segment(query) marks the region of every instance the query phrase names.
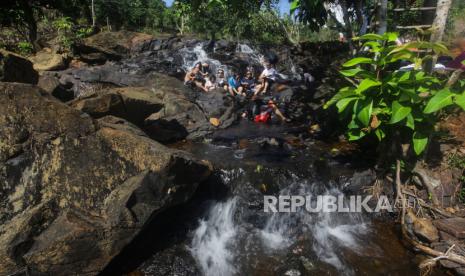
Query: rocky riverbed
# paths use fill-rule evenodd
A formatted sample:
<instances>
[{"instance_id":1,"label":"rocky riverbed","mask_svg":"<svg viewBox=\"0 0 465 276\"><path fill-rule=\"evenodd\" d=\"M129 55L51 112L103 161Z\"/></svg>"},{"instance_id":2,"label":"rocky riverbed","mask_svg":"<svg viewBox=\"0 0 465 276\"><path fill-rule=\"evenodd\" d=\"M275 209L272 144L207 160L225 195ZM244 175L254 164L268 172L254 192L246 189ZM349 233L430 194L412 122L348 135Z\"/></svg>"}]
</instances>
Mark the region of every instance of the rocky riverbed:
<instances>
[{"instance_id":1,"label":"rocky riverbed","mask_svg":"<svg viewBox=\"0 0 465 276\"><path fill-rule=\"evenodd\" d=\"M11 53L0 51L0 223L0 275L119 275L127 273L138 275L311 275L324 273L330 275L381 274L402 275L416 273L418 260L401 243L399 230L387 216L309 214L304 212L284 215L263 213L263 195L280 195L294 193L339 195L361 191L376 179L376 173L366 168L375 165L364 150L337 140L337 119L321 106L339 85L335 70L347 51L343 45L336 43L273 47L219 40L215 42L186 37L166 36L155 38L148 35L128 32L98 33L75 46L73 57L56 53L51 45L29 61ZM292 122L288 124L257 125L241 118L240 114L247 104L244 100L230 97L221 90L203 93L184 86L181 79L185 71L198 61L208 61L214 69L245 69L248 65L260 70L260 56L271 50L278 56L283 81L272 88L275 97ZM310 83L303 79L303 73L311 73L316 79Z\"/></svg>"}]
</instances>

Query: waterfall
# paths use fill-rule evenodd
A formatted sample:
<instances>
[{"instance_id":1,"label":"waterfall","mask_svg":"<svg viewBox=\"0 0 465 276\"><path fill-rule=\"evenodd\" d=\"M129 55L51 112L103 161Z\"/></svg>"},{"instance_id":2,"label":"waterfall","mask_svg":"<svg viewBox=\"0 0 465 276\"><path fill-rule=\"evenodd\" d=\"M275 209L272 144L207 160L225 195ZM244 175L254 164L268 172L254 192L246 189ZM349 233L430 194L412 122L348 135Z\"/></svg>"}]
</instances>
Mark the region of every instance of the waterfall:
<instances>
[{"instance_id":1,"label":"waterfall","mask_svg":"<svg viewBox=\"0 0 465 276\"><path fill-rule=\"evenodd\" d=\"M204 43L200 43L193 47L185 47L180 50L180 53L182 57L183 62L181 67L186 72L192 69L195 65L195 64L199 62L204 63L208 63L210 67L212 73L216 75L217 69L223 69L227 77L229 71L227 66L222 64L221 62L215 59L210 58L207 53L204 49Z\"/></svg>"},{"instance_id":2,"label":"waterfall","mask_svg":"<svg viewBox=\"0 0 465 276\"><path fill-rule=\"evenodd\" d=\"M345 261L343 250L349 250L355 253L362 249L362 240L367 236L369 228L362 215L358 213L334 213L328 212L310 213L303 207L296 212L282 213L271 213L263 226L256 225L252 226L244 221L242 204L239 212L239 197L235 196L224 202L218 202L211 207L207 217L201 220L200 224L194 232L191 248L192 253L204 275L240 275L244 273L242 265L256 262L257 256L276 256L285 252L293 252L297 245L302 246L301 240L307 241L303 246L318 260L333 266L342 275L351 275L355 273ZM280 195L326 195L339 196L344 194L334 185L305 180L293 174L285 180L287 187L280 191ZM222 179L236 185L238 181L243 181L248 178L244 170L222 170Z\"/></svg>"},{"instance_id":3,"label":"waterfall","mask_svg":"<svg viewBox=\"0 0 465 276\"><path fill-rule=\"evenodd\" d=\"M209 276L215 276L220 275L224 276L233 275L236 271L233 264L234 258L234 252L231 248L231 244L234 240L237 233L237 228L234 222L234 214L236 207L236 198L232 198L227 201L218 203L213 206L210 211L207 219L201 220L200 225L195 231L191 250L194 257L200 266L204 275Z\"/></svg>"},{"instance_id":4,"label":"waterfall","mask_svg":"<svg viewBox=\"0 0 465 276\"><path fill-rule=\"evenodd\" d=\"M309 213L303 208L294 213L273 213L267 222L266 226L261 232L261 238L263 242L269 250L282 250L295 243L300 235L311 235L313 238L312 248L319 260L327 263L335 267L341 274L348 275L353 274L353 271L345 265L340 252L340 247L345 247L351 250L357 250L360 246L362 237L368 233L368 226L364 221L362 215L357 213L341 213L329 212ZM280 195L327 195L338 196L343 194L339 189L334 187L326 189L321 188L323 185L319 183L309 183L305 181L294 182L294 183L280 192Z\"/></svg>"}]
</instances>

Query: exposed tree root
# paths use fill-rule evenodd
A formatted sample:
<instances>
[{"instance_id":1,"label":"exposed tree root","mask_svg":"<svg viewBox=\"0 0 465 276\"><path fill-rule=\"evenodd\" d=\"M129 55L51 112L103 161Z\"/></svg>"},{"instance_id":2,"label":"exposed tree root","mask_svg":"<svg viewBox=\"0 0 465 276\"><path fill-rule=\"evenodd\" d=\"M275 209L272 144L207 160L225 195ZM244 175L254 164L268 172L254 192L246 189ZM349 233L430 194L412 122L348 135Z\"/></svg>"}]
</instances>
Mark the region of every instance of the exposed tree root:
<instances>
[{"instance_id":1,"label":"exposed tree root","mask_svg":"<svg viewBox=\"0 0 465 276\"><path fill-rule=\"evenodd\" d=\"M401 226L403 238L415 248L425 254L433 257L421 263L419 267L422 272L422 275L426 275L430 273L432 269L437 263L437 261L445 259L465 266L465 257L451 252L455 245L453 245L445 252L435 250L423 244L409 235L405 221L405 215L407 211L406 200L406 196L414 197L419 206L426 208L433 212L435 212L444 217L452 217L449 213L443 210L439 207L432 206L428 204L422 199L418 197L413 193L404 188L400 175L401 169L400 160L397 160L396 165L396 175L395 179L396 191L396 206L401 206Z\"/></svg>"}]
</instances>

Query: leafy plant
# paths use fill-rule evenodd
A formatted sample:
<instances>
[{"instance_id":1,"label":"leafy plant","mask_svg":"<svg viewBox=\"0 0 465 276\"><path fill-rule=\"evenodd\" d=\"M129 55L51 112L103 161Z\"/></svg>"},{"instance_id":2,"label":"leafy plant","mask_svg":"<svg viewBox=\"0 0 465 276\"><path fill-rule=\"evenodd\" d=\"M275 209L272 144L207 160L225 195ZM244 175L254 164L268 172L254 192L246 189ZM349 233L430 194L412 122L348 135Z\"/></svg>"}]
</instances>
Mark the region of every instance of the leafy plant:
<instances>
[{"instance_id":1,"label":"leafy plant","mask_svg":"<svg viewBox=\"0 0 465 276\"><path fill-rule=\"evenodd\" d=\"M58 35L58 39L60 43L65 49L69 49L73 43L75 39L75 35L72 31L72 29L74 25L70 18L68 17L61 17L53 21L53 26L57 29Z\"/></svg>"},{"instance_id":2,"label":"leafy plant","mask_svg":"<svg viewBox=\"0 0 465 276\"><path fill-rule=\"evenodd\" d=\"M76 33L76 37L79 38L83 38L87 37L93 33L93 29L92 27L89 27L85 28L79 28Z\"/></svg>"},{"instance_id":3,"label":"leafy plant","mask_svg":"<svg viewBox=\"0 0 465 276\"><path fill-rule=\"evenodd\" d=\"M22 41L17 44L18 51L21 55L25 56L30 54L32 53L34 49L32 44L29 42Z\"/></svg>"},{"instance_id":4,"label":"leafy plant","mask_svg":"<svg viewBox=\"0 0 465 276\"><path fill-rule=\"evenodd\" d=\"M401 133L403 137L408 136L413 146L414 152L418 155L424 151L441 115L448 106L455 105L465 109L465 92L447 86L447 78L428 73L423 69L432 58L434 54L444 54L448 52L447 48L441 44L422 41L416 41L400 46L396 46L397 33L386 33L383 35L369 34L356 38L362 45L366 51L364 56L355 57L343 64L344 69L339 71L351 85L344 87L330 100L326 103L325 108L335 105L342 117L348 120L347 133L349 140L357 140L368 135L374 134L381 141L387 137L393 139L396 133ZM409 70L398 70L400 61L407 61L414 67Z\"/></svg>"}]
</instances>

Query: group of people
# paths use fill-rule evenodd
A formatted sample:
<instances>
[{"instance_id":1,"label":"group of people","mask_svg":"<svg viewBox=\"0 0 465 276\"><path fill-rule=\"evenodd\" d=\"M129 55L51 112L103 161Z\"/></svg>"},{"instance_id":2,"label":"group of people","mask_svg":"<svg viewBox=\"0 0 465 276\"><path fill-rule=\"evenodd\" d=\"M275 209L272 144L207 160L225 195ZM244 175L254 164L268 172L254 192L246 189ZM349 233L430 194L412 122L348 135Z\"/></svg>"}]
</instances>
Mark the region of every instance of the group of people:
<instances>
[{"instance_id":1,"label":"group of people","mask_svg":"<svg viewBox=\"0 0 465 276\"><path fill-rule=\"evenodd\" d=\"M226 79L224 69L219 68L216 74L212 74L209 64L198 62L191 70L186 73L184 81L186 85L196 87L205 92L208 92L216 88L222 88L227 91L233 96L239 95L242 96L256 96L267 92L272 83L276 81L277 71L271 63L265 61L265 68L258 78L258 81L254 77L254 68L248 67L246 72L243 77L238 71L233 70L228 79Z\"/></svg>"},{"instance_id":2,"label":"group of people","mask_svg":"<svg viewBox=\"0 0 465 276\"><path fill-rule=\"evenodd\" d=\"M193 87L207 93L218 88L222 89L227 93L234 97L238 97L242 99L250 99L253 103L253 107L245 110L242 114L242 118L250 118L256 122L269 122L273 113L283 122L289 121L279 109L275 99L271 97L267 99L259 96L267 94L270 90L271 85L276 82L278 74L273 64L268 61L264 61L264 69L257 79L254 77L254 71L252 67L248 67L246 71L243 75L238 71L233 69L227 79L224 70L220 68L213 75L209 64L200 62L196 63L192 69L186 73L184 80L185 85Z\"/></svg>"}]
</instances>

